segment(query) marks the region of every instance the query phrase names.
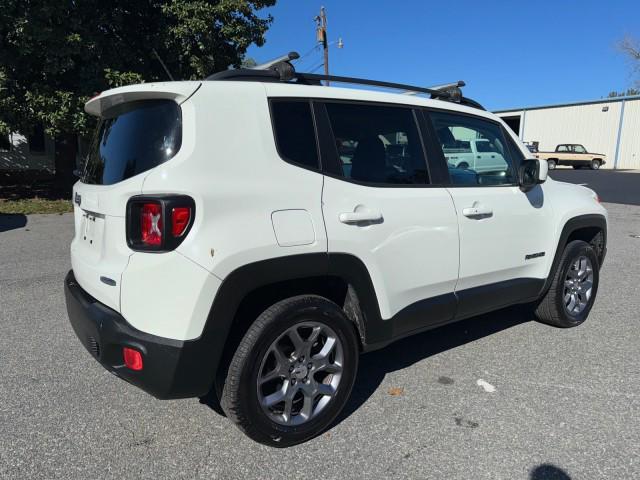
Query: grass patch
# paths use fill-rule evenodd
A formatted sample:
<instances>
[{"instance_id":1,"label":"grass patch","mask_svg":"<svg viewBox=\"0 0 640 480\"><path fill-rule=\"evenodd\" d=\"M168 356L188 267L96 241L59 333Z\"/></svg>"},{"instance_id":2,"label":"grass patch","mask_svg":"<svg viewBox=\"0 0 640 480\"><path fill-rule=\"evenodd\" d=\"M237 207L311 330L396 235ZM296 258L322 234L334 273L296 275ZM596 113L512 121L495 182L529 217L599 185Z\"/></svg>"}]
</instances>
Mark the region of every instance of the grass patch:
<instances>
[{"instance_id":1,"label":"grass patch","mask_svg":"<svg viewBox=\"0 0 640 480\"><path fill-rule=\"evenodd\" d=\"M73 206L71 200L61 199L24 198L20 199L4 199L0 198L0 214L22 214L26 215L33 214L59 214L73 211Z\"/></svg>"}]
</instances>

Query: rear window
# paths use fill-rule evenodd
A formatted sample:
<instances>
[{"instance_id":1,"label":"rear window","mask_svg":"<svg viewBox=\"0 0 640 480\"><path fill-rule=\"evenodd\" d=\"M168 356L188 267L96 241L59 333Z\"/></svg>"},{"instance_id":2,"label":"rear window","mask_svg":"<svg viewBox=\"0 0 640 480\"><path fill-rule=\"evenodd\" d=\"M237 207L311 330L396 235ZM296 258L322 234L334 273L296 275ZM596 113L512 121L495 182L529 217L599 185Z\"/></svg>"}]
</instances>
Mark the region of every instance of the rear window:
<instances>
[{"instance_id":1,"label":"rear window","mask_svg":"<svg viewBox=\"0 0 640 480\"><path fill-rule=\"evenodd\" d=\"M99 123L87 158L83 176L83 183L106 185L111 185L151 169L172 158L180 150L182 137L182 123L180 106L171 100L160 99L132 102L121 105L107 111Z\"/></svg>"},{"instance_id":2,"label":"rear window","mask_svg":"<svg viewBox=\"0 0 640 480\"><path fill-rule=\"evenodd\" d=\"M293 100L272 100L271 105L271 111L277 147L280 156L288 162L314 169L319 168L316 140L310 104L308 100L303 101Z\"/></svg>"}]
</instances>

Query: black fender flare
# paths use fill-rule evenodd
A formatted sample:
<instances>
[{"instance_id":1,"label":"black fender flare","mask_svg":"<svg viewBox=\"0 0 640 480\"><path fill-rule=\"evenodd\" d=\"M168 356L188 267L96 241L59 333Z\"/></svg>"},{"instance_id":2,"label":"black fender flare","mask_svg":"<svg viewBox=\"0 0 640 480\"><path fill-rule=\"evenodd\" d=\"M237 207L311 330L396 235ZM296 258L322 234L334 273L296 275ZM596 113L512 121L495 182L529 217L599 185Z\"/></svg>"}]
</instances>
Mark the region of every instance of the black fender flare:
<instances>
[{"instance_id":1,"label":"black fender flare","mask_svg":"<svg viewBox=\"0 0 640 480\"><path fill-rule=\"evenodd\" d=\"M545 282L542 290L540 296L544 295L550 287L557 269L559 265L562 254L567 244L569 238L572 233L582 228L592 227L599 228L603 234L603 247L598 259L601 266L606 255L607 235L607 221L604 215L600 214L586 214L570 218L564 225L559 238L549 274Z\"/></svg>"},{"instance_id":2,"label":"black fender flare","mask_svg":"<svg viewBox=\"0 0 640 480\"><path fill-rule=\"evenodd\" d=\"M355 293L358 303L349 305L363 342L368 342L369 321L377 324L381 323L379 307L369 272L362 261L350 254L329 254L325 252L318 253L300 254L273 258L247 264L238 268L225 277L216 294L202 333L196 341L200 346L199 363L201 368L208 369L206 382L212 387L221 362L223 353L239 308L246 296L257 289L281 282L307 278L340 277L351 287L350 298Z\"/></svg>"}]
</instances>

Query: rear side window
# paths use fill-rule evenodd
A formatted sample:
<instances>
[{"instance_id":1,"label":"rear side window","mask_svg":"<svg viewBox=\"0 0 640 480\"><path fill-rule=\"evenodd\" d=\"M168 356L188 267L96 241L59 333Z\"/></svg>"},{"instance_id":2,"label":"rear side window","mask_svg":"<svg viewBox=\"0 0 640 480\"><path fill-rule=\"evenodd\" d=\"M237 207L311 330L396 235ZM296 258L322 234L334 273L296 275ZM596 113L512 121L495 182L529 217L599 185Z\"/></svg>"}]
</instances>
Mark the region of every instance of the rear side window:
<instances>
[{"instance_id":1,"label":"rear side window","mask_svg":"<svg viewBox=\"0 0 640 480\"><path fill-rule=\"evenodd\" d=\"M426 162L413 112L410 108L341 103L327 103L326 106L344 178L366 183L379 184L423 184L428 182Z\"/></svg>"},{"instance_id":2,"label":"rear side window","mask_svg":"<svg viewBox=\"0 0 640 480\"><path fill-rule=\"evenodd\" d=\"M271 100L271 112L277 148L281 157L288 162L314 169L319 169L318 155L313 120L309 101L283 100Z\"/></svg>"},{"instance_id":3,"label":"rear side window","mask_svg":"<svg viewBox=\"0 0 640 480\"><path fill-rule=\"evenodd\" d=\"M181 109L174 101L162 99L126 103L107 111L99 123L87 159L82 179L84 183L107 185L114 184L151 169L172 158L181 149L182 129Z\"/></svg>"}]
</instances>

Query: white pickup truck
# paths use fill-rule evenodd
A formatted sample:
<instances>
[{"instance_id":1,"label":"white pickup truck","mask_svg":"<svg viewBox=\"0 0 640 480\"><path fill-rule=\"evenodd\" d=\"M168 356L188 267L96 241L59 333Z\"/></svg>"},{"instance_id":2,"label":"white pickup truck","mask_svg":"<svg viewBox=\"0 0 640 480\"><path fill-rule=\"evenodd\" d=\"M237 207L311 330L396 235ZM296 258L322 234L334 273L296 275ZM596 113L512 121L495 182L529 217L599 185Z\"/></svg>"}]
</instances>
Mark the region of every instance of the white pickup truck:
<instances>
[{"instance_id":1,"label":"white pickup truck","mask_svg":"<svg viewBox=\"0 0 640 480\"><path fill-rule=\"evenodd\" d=\"M468 141L457 140L453 143L443 145L443 151L448 164L452 168L473 170L478 173L496 171L504 171L507 165L507 163L497 147L488 139L473 139Z\"/></svg>"}]
</instances>

